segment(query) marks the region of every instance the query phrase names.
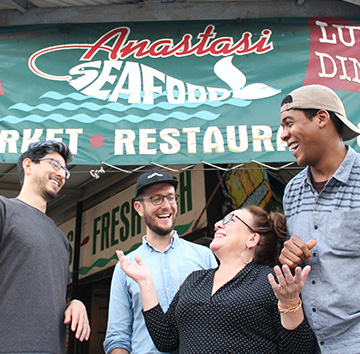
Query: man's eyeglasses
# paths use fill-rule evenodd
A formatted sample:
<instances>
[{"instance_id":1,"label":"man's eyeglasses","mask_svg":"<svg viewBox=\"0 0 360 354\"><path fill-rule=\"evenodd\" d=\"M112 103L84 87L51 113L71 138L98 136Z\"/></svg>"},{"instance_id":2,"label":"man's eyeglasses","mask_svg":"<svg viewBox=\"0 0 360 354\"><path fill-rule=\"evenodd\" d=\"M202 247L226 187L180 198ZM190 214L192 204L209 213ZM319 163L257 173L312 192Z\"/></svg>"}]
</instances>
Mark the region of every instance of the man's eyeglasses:
<instances>
[{"instance_id":1,"label":"man's eyeglasses","mask_svg":"<svg viewBox=\"0 0 360 354\"><path fill-rule=\"evenodd\" d=\"M234 216L235 217L239 220L245 225L252 231L254 231L254 229L246 222L237 215L232 213L224 217L222 220L223 225L224 225L228 223L233 220Z\"/></svg>"},{"instance_id":2,"label":"man's eyeglasses","mask_svg":"<svg viewBox=\"0 0 360 354\"><path fill-rule=\"evenodd\" d=\"M67 168L62 166L61 164L57 159L53 158L39 158L38 161L40 161L49 160L51 164L52 167L57 171L61 169L63 169L64 170L66 179L68 179L70 176L70 172Z\"/></svg>"},{"instance_id":3,"label":"man's eyeglasses","mask_svg":"<svg viewBox=\"0 0 360 354\"><path fill-rule=\"evenodd\" d=\"M179 195L177 194L170 194L165 196L159 195L157 195L149 197L145 197L137 199L138 201L149 200L150 200L153 205L157 206L162 204L164 200L165 197L169 203L170 204L176 204L179 198Z\"/></svg>"}]
</instances>

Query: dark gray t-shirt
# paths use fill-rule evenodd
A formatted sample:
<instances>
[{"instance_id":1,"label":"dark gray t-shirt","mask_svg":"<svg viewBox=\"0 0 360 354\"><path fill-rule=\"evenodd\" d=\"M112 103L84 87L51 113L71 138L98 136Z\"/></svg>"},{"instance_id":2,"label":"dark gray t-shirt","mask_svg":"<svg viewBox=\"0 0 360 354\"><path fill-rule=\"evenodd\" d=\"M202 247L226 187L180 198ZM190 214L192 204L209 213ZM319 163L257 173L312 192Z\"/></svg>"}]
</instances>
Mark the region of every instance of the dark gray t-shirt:
<instances>
[{"instance_id":1,"label":"dark gray t-shirt","mask_svg":"<svg viewBox=\"0 0 360 354\"><path fill-rule=\"evenodd\" d=\"M65 350L65 338L66 328L63 323L66 306L66 290L69 277L68 258L68 240L51 219L47 215L19 200L0 197L0 353L25 353L62 354Z\"/></svg>"}]
</instances>

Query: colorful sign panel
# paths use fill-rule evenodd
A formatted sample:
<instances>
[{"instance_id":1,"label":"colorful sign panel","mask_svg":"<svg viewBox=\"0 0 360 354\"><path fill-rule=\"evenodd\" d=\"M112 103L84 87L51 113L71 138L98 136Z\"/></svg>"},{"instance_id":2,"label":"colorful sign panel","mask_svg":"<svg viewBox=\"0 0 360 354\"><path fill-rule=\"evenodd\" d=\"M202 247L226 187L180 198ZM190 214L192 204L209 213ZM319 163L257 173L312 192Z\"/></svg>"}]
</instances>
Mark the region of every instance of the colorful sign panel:
<instances>
[{"instance_id":1,"label":"colorful sign panel","mask_svg":"<svg viewBox=\"0 0 360 354\"><path fill-rule=\"evenodd\" d=\"M142 241L142 236L146 233L145 224L133 207L135 191L135 184L125 190L84 212L82 218L79 278L85 277L114 265L117 261L115 250L123 250L126 254L138 247ZM204 170L198 165L196 170L177 173L169 173L178 179L179 183L177 191L180 196L178 204L178 214L175 228L181 237L192 232L194 227L202 228L207 226L206 212L201 214L205 204ZM75 218L59 226L69 240L70 273L72 272L75 231Z\"/></svg>"},{"instance_id":2,"label":"colorful sign panel","mask_svg":"<svg viewBox=\"0 0 360 354\"><path fill-rule=\"evenodd\" d=\"M56 139L68 143L76 157L74 164L98 164L103 161L113 165L147 165L153 162L161 164L236 163L254 160L264 162L292 161L293 157L279 137L279 108L283 97L293 89L305 84L320 83L335 89L343 100L349 116L355 124L359 124L360 68L357 49L360 43L360 18L309 18L290 19L246 19L242 21L205 21L133 23L69 24L0 28L0 146L1 162L15 163L19 154L32 142L47 139ZM358 150L359 142L354 139L351 144Z\"/></svg>"},{"instance_id":3,"label":"colorful sign panel","mask_svg":"<svg viewBox=\"0 0 360 354\"><path fill-rule=\"evenodd\" d=\"M250 205L256 205L264 208L270 200L272 195L271 190L266 171L255 164L252 163L248 163L243 165L241 169L237 170L232 170L224 174L224 182L231 198L234 209L236 209Z\"/></svg>"}]
</instances>

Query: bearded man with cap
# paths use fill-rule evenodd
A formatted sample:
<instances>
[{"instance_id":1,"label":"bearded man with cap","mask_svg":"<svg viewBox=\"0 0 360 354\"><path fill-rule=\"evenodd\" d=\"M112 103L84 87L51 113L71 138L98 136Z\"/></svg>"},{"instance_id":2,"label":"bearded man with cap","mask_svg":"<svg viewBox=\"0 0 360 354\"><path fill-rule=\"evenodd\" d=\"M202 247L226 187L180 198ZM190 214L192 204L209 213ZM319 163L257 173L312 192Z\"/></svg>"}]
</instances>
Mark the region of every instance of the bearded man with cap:
<instances>
[{"instance_id":1,"label":"bearded man with cap","mask_svg":"<svg viewBox=\"0 0 360 354\"><path fill-rule=\"evenodd\" d=\"M136 184L134 208L140 216L144 218L146 229L146 234L143 238L142 245L127 256L130 261L135 262L135 257L140 257L149 267L153 277L160 304L166 310L181 284L192 271L200 269L209 269L218 266L212 251L206 247L189 242L180 238L174 228L176 220L178 195L176 191L178 181L166 173L154 170L140 176ZM125 274L118 263L115 268L112 280L110 297L108 325L104 346L105 354L147 354L160 353L156 348L147 330L143 316L140 289L136 282Z\"/></svg>"},{"instance_id":2,"label":"bearded man with cap","mask_svg":"<svg viewBox=\"0 0 360 354\"><path fill-rule=\"evenodd\" d=\"M360 134L360 129L348 120L343 103L334 91L322 85L309 85L296 89L283 99L281 106L281 124L283 128L281 139L286 142L300 166L307 166L286 185L283 201L284 210L287 217L287 226L290 239L285 242L280 257L280 262L294 268L298 265L311 265L312 269L302 292L302 297L305 314L318 340L319 353L344 353L351 354L360 353L360 283L358 274L360 269L360 155L343 142L354 138Z\"/></svg>"}]
</instances>

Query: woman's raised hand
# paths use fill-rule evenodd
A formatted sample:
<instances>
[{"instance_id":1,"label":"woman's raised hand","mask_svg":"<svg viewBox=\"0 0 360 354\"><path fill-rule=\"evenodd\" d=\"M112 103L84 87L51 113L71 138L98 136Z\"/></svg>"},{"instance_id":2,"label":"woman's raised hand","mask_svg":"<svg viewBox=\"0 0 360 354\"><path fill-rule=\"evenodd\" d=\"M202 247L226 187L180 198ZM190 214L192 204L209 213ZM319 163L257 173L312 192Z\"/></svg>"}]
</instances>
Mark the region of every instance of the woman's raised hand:
<instances>
[{"instance_id":1,"label":"woman's raised hand","mask_svg":"<svg viewBox=\"0 0 360 354\"><path fill-rule=\"evenodd\" d=\"M278 282L277 283L273 275L269 273L268 278L275 294L281 304L282 307L291 307L297 304L299 300L300 294L304 286L306 280L310 272L311 268L310 266L307 266L302 269L300 266L295 269L295 275L293 276L290 269L287 265L283 265L281 269L278 265L274 269Z\"/></svg>"}]
</instances>

